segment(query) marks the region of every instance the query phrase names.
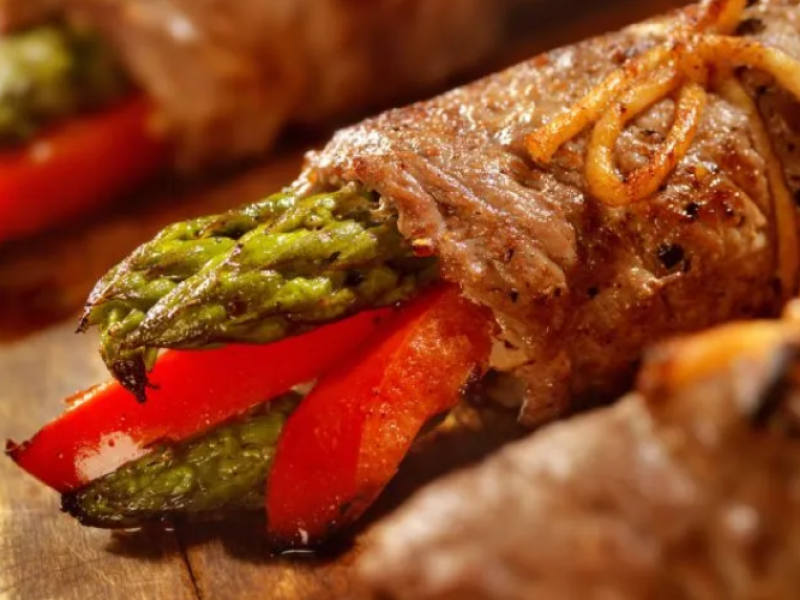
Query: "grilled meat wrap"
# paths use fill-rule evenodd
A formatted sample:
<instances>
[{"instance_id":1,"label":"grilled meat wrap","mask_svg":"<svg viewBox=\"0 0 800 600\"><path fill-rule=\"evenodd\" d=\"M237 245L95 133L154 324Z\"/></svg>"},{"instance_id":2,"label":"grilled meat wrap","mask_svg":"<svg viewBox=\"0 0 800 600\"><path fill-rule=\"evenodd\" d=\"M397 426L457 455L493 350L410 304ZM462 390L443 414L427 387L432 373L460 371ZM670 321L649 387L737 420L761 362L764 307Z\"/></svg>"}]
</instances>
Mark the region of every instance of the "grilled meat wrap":
<instances>
[{"instance_id":1,"label":"grilled meat wrap","mask_svg":"<svg viewBox=\"0 0 800 600\"><path fill-rule=\"evenodd\" d=\"M12 456L26 469L67 496L65 507L87 523L118 526L189 510L212 512L265 500L272 535L299 546L314 542L356 519L383 488L427 419L452 407L464 385L494 367L526 387L521 420L532 425L570 412L586 398L612 395L627 385L644 347L667 335L704 328L728 320L775 312L796 287L799 267L793 171L796 165L795 98L800 97L800 63L795 59L797 3L764 2L744 12L745 0L711 0L696 8L549 54L433 100L388 113L339 133L325 150L311 155L296 185L253 206L170 226L101 279L88 301L80 328L100 326L102 355L118 382L82 397L81 405L22 446L11 446ZM233 443L223 463L253 474L240 488L192 476L224 430L226 439L249 431L248 410L317 376L320 382L287 418L279 436L261 445L259 470L249 470L247 444ZM330 339L337 327L343 328L340 365L312 339ZM238 343L264 346L217 348L217 368L211 354L173 353L160 360L159 349L189 350ZM184 407L187 384L196 397L187 416L171 415L149 405ZM129 456L105 450L107 437L125 436ZM156 468L163 480L153 497L147 484ZM400 316L375 326L393 305L401 305ZM174 445L154 452L151 444L166 437ZM123 387L146 405L134 411ZM228 367L231 391L218 389ZM227 429L223 422L244 415L244 421Z\"/></svg>"},{"instance_id":2,"label":"grilled meat wrap","mask_svg":"<svg viewBox=\"0 0 800 600\"><path fill-rule=\"evenodd\" d=\"M636 391L609 408L550 427L506 449L474 469L451 476L423 491L378 529L374 542L363 557L362 572L381 598L486 600L599 598L713 600L769 598L775 600L796 598L800 582L800 437L800 323L789 321L739 323L664 344L649 353Z\"/></svg>"},{"instance_id":3,"label":"grilled meat wrap","mask_svg":"<svg viewBox=\"0 0 800 600\"><path fill-rule=\"evenodd\" d=\"M740 72L750 96L757 99L759 112L731 99L722 86L712 87L691 145L655 192L642 201L618 207L599 202L588 188L586 150L593 133L589 127L565 144L546 168L531 164L525 137L563 113L633 57L673 40L671 29L686 13L634 26L617 33L555 51L431 101L396 110L339 133L324 151L311 155L299 185L302 189L328 189L356 181L398 209L400 233L440 257L443 277L460 284L468 297L491 308L505 331L504 343L519 352L498 356L497 368L513 371L529 385L522 418L532 423L565 412L573 398L622 390L644 345L672 333L706 327L725 320L775 311L780 295L776 191L769 181L770 161L780 160L781 174L793 193L800 189L796 100L764 73ZM676 101L669 96L649 107L626 128L616 144L616 162L623 175L648 164L669 134L676 115ZM749 8L738 25L737 34L800 57L800 4L768 0ZM756 140L764 127L778 158L768 155ZM794 236L796 213L792 207L783 219Z\"/></svg>"},{"instance_id":4,"label":"grilled meat wrap","mask_svg":"<svg viewBox=\"0 0 800 600\"><path fill-rule=\"evenodd\" d=\"M522 418L532 424L563 413L581 398L618 393L629 381L642 348L663 336L705 327L734 318L774 313L797 284L797 214L789 194L797 191L797 103L786 89L758 69L707 82L706 102L684 152L671 152L676 164L659 180L653 193L621 206L598 200L587 182L587 148L595 133L587 126L566 142L549 165L533 164L526 140L612 76L633 68L625 61L674 44L675 27L694 26L697 11L691 10L556 51L430 101L395 110L338 133L325 150L312 154L290 194L296 198L356 189L373 199L360 209L398 229L414 254L439 257L442 278L458 284L468 298L491 309L503 330L492 367L518 376L528 386ZM177 226L136 252L98 285L88 304L84 325L98 323L109 329L108 308L122 308L137 315L112 337L129 350L147 346L177 348L244 339L231 331L240 318L233 309L216 313L208 324L188 315L223 298L198 292L203 281L221 278L221 268L203 269L226 252L240 279L266 265L245 257L234 242L244 234L252 246L267 244L250 230L274 213L269 204L242 211L258 217L232 232L199 222ZM670 96L654 100L618 137L615 158L622 174L652 167L682 110ZM737 22L739 35L723 38L773 48L791 59L800 33L791 27L800 15L798 3L766 2L750 8ZM226 238L217 251L199 260L184 254L203 239ZM148 266L163 250L164 242L176 236L190 243L171 248L169 271ZM178 285L140 299L142 287L165 278ZM381 249L377 258L386 261L399 251ZM254 305L268 300L239 292ZM228 283L228 301L242 286ZM248 323L258 323L260 317L245 310ZM232 216L208 220L225 226ZM321 273L327 266L321 264L305 274ZM763 114L749 100L756 96ZM115 356L106 357L113 371Z\"/></svg>"}]
</instances>

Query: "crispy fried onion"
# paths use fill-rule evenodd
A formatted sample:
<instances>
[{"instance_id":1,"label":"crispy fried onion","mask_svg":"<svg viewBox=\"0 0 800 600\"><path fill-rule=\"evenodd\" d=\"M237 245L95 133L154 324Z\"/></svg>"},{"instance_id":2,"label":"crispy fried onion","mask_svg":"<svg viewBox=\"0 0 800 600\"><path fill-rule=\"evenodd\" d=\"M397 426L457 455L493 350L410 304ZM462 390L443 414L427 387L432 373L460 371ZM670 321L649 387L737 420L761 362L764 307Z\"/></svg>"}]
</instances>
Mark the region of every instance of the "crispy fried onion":
<instances>
[{"instance_id":1,"label":"crispy fried onion","mask_svg":"<svg viewBox=\"0 0 800 600\"><path fill-rule=\"evenodd\" d=\"M612 73L569 110L556 116L527 137L526 142L529 154L536 164L547 165L562 145L593 125L586 156L586 179L590 194L609 206L622 206L645 199L657 191L689 150L698 129L707 98L707 90L711 87L746 114L756 130L753 135L756 149L765 161L779 237L778 247L779 275L785 294L793 293L798 270L798 243L793 202L759 111L734 74L734 69L742 67L756 69L770 74L776 82L800 100L800 62L779 49L767 46L758 41L732 36L746 6L746 0L705 0L694 20L679 23L673 27L670 40L632 59ZM674 122L664 142L658 146L647 164L623 176L617 170L614 158L616 144L627 123L667 96L675 99Z\"/></svg>"}]
</instances>

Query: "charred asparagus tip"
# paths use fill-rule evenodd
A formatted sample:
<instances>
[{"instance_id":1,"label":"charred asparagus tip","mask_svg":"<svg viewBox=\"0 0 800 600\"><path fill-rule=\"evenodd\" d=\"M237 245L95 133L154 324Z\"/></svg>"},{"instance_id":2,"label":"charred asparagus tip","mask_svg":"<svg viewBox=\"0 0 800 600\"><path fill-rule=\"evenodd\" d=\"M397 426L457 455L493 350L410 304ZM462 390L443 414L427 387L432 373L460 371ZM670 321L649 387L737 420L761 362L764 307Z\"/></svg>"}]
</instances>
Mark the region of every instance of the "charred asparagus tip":
<instances>
[{"instance_id":1,"label":"charred asparagus tip","mask_svg":"<svg viewBox=\"0 0 800 600\"><path fill-rule=\"evenodd\" d=\"M79 326L79 331L98 323L101 329L101 353L112 374L142 402L146 398L148 361L144 356L154 348L195 348L222 343L270 343L371 307L390 305L405 299L432 278L435 261L417 256L432 254L430 240L426 251L405 242L396 227L397 216L381 205L376 196L350 188L306 197L279 194L265 201L226 214L173 225L131 255L97 284Z\"/></svg>"}]
</instances>

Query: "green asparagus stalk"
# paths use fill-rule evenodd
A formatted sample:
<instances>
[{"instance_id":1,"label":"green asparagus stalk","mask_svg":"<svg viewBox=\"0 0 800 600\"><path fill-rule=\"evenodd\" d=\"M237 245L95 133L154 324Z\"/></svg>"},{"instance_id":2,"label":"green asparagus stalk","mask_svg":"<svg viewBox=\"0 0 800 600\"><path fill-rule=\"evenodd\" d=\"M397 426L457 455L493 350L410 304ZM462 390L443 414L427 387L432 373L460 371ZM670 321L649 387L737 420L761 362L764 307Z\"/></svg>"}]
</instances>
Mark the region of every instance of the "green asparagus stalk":
<instances>
[{"instance_id":1,"label":"green asparagus stalk","mask_svg":"<svg viewBox=\"0 0 800 600\"><path fill-rule=\"evenodd\" d=\"M198 348L221 343L269 343L371 307L391 304L406 298L436 273L434 259L417 259L396 228L397 215L381 205L378 197L351 186L338 191L305 197L290 193L277 194L260 203L222 215L173 225L133 253L99 282L90 297L79 329L98 324L101 331L101 355L114 376L141 400L145 398L147 378L158 348Z\"/></svg>"},{"instance_id":2,"label":"green asparagus stalk","mask_svg":"<svg viewBox=\"0 0 800 600\"><path fill-rule=\"evenodd\" d=\"M62 497L62 508L86 525L105 528L121 528L138 527L150 522L159 522L176 515L203 520L212 519L219 515L263 510L265 486L278 438L285 421L300 399L298 394L289 394L283 398L272 401L229 423L219 426L197 438L170 446L163 446L78 490Z\"/></svg>"}]
</instances>

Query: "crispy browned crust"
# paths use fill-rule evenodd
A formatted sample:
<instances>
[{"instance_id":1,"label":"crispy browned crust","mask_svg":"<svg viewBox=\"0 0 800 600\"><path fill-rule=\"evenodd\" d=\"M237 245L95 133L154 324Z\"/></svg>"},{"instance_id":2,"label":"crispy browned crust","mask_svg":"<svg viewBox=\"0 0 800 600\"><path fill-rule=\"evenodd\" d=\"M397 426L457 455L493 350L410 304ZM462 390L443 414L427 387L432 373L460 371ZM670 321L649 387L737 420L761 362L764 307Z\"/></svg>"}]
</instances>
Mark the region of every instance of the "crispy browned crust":
<instances>
[{"instance_id":1,"label":"crispy browned crust","mask_svg":"<svg viewBox=\"0 0 800 600\"><path fill-rule=\"evenodd\" d=\"M508 448L478 467L449 477L424 490L379 528L361 566L362 574L381 598L424 600L602 600L794 600L800 587L800 329L799 323L757 322L726 326L695 337L666 344L652 353L642 374L638 391L613 407L552 426Z\"/></svg>"},{"instance_id":2,"label":"crispy browned crust","mask_svg":"<svg viewBox=\"0 0 800 600\"><path fill-rule=\"evenodd\" d=\"M531 424L564 412L575 398L619 392L629 381L643 346L670 334L703 328L732 318L774 313L780 302L776 283L775 232L764 161L754 149L750 135L753 125L742 110L712 93L698 134L688 154L654 198L623 208L609 208L587 196L583 173L586 135L568 143L556 156L553 169L535 169L525 153L524 137L552 115L567 108L629 57L663 41L665 18L549 53L439 98L390 112L339 133L324 151L310 156L300 187L324 188L355 180L376 191L401 210L401 231L409 238L428 240L443 259L445 277L461 284L468 296L491 307L513 345L522 348L524 356L513 370L528 381L528 402L522 417ZM800 110L785 94L747 74L747 83L767 113L769 128L794 192L800 167L795 126ZM773 0L750 9L740 31L799 56L798 3ZM624 173L644 163L667 133L672 121L673 101L667 98L630 126L618 146L619 166Z\"/></svg>"}]
</instances>

